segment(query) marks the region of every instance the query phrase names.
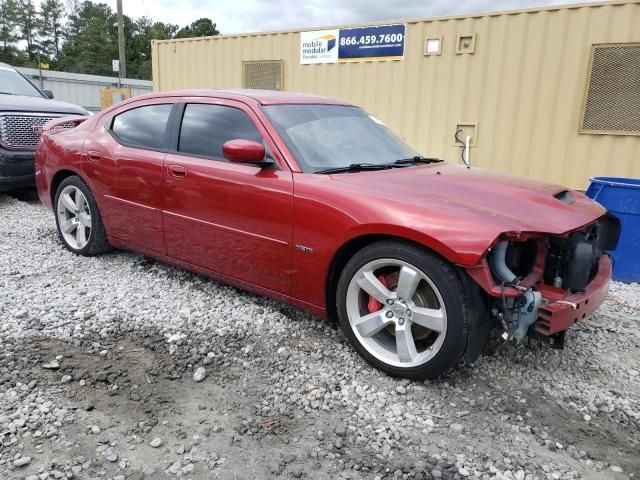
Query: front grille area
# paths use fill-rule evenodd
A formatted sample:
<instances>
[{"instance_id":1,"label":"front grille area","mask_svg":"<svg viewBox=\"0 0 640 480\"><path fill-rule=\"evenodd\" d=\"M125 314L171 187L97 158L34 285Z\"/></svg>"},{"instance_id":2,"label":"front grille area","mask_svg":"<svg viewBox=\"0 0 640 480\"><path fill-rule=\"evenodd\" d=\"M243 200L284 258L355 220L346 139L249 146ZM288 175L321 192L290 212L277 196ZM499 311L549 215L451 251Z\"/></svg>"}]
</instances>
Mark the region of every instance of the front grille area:
<instances>
[{"instance_id":1,"label":"front grille area","mask_svg":"<svg viewBox=\"0 0 640 480\"><path fill-rule=\"evenodd\" d=\"M544 283L571 290L575 292L583 291L587 285L596 276L600 256L604 252L616 249L620 232L620 221L615 217L608 214L596 223L579 232L575 232L567 238L549 237L548 242L548 248L544 276Z\"/></svg>"},{"instance_id":2,"label":"front grille area","mask_svg":"<svg viewBox=\"0 0 640 480\"><path fill-rule=\"evenodd\" d=\"M42 115L23 113L6 113L0 115L0 144L6 148L15 149L33 150L37 146L42 130L42 126L51 120L61 117L54 115ZM76 125L70 122L59 125L59 128L72 128Z\"/></svg>"}]
</instances>

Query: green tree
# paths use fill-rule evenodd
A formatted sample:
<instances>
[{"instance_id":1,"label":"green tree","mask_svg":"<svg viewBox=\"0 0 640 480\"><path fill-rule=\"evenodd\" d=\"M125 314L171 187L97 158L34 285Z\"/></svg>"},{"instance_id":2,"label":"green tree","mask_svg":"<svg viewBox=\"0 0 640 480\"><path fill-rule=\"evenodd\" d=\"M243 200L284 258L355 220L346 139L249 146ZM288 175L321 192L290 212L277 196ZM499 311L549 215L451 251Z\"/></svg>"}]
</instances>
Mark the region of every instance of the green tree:
<instances>
[{"instance_id":1,"label":"green tree","mask_svg":"<svg viewBox=\"0 0 640 480\"><path fill-rule=\"evenodd\" d=\"M173 38L178 30L179 26L160 22L155 22L147 17L141 17L131 25L131 30L126 37L127 67L127 72L129 76L146 79L151 78L151 40L161 40Z\"/></svg>"},{"instance_id":2,"label":"green tree","mask_svg":"<svg viewBox=\"0 0 640 480\"><path fill-rule=\"evenodd\" d=\"M132 24L132 31L127 37L126 41L127 59L127 75L138 78L151 78L151 40L165 40L174 37L179 27L170 23L156 22L147 17L141 17Z\"/></svg>"},{"instance_id":3,"label":"green tree","mask_svg":"<svg viewBox=\"0 0 640 480\"><path fill-rule=\"evenodd\" d=\"M218 35L220 33L217 29L216 24L212 22L212 20L208 18L200 18L192 23L188 26L182 28L177 32L176 37L177 38L197 37L210 36Z\"/></svg>"},{"instance_id":4,"label":"green tree","mask_svg":"<svg viewBox=\"0 0 640 480\"><path fill-rule=\"evenodd\" d=\"M58 68L65 71L103 75L112 75L111 60L117 57L117 35L116 16L108 5L86 1L80 4L70 12L64 36L64 40L58 60Z\"/></svg>"},{"instance_id":5,"label":"green tree","mask_svg":"<svg viewBox=\"0 0 640 480\"><path fill-rule=\"evenodd\" d=\"M10 61L10 60L15 49L14 45L18 38L16 34L17 20L16 21L17 11L17 6L15 0L0 0L0 41L2 44L2 50L0 58L3 61Z\"/></svg>"},{"instance_id":6,"label":"green tree","mask_svg":"<svg viewBox=\"0 0 640 480\"><path fill-rule=\"evenodd\" d=\"M66 0L66 5L67 19L63 29L63 43L64 41L65 35L71 31L77 31L79 28L78 22L79 20L79 14L81 10L81 2L78 0Z\"/></svg>"},{"instance_id":7,"label":"green tree","mask_svg":"<svg viewBox=\"0 0 640 480\"><path fill-rule=\"evenodd\" d=\"M118 58L117 35L117 16L109 5L88 0L40 0L40 13L36 9L35 0L0 0L0 61L6 61L17 65L34 64L39 54L51 63L52 67L64 71L112 76L111 60ZM151 78L151 40L219 35L217 27L210 18L201 18L182 28L174 24L154 21L146 16L134 20L124 15L125 49L128 75L135 78ZM21 51L18 47L23 40L27 51Z\"/></svg>"},{"instance_id":8,"label":"green tree","mask_svg":"<svg viewBox=\"0 0 640 480\"><path fill-rule=\"evenodd\" d=\"M37 34L38 26L38 14L33 0L17 0L17 9L16 20L18 28L21 34L19 38L26 42L26 52L30 60L34 60L37 56L38 46Z\"/></svg>"},{"instance_id":9,"label":"green tree","mask_svg":"<svg viewBox=\"0 0 640 480\"><path fill-rule=\"evenodd\" d=\"M41 40L40 41L42 53L50 59L57 59L60 51L60 45L63 34L65 10L61 0L45 0L41 5L38 27Z\"/></svg>"}]
</instances>

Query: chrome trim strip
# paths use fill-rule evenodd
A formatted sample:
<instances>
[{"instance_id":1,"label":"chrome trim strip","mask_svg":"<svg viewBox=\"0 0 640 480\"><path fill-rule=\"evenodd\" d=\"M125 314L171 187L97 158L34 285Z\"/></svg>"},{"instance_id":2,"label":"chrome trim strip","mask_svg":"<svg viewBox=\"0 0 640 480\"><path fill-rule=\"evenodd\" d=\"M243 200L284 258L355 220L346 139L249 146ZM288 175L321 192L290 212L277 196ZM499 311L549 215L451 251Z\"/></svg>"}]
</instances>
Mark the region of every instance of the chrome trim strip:
<instances>
[{"instance_id":1,"label":"chrome trim strip","mask_svg":"<svg viewBox=\"0 0 640 480\"><path fill-rule=\"evenodd\" d=\"M273 238L238 229L218 224L195 218L179 214L171 211L163 210L162 212L165 214L180 218L186 220L192 221L215 228L256 238L262 240L268 241L283 246L288 246L289 242Z\"/></svg>"},{"instance_id":2,"label":"chrome trim strip","mask_svg":"<svg viewBox=\"0 0 640 480\"><path fill-rule=\"evenodd\" d=\"M159 211L160 209L146 205L135 202L134 202L117 197L109 195L103 195L104 198L108 198L108 199L120 202L128 205L146 209L152 211Z\"/></svg>"}]
</instances>

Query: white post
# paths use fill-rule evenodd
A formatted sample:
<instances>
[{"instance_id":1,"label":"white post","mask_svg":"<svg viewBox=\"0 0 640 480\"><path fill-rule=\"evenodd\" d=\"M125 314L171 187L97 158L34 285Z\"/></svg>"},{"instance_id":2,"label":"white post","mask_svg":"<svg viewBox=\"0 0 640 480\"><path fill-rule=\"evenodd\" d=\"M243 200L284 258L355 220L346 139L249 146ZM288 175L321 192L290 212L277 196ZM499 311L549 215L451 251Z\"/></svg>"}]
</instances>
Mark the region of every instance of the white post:
<instances>
[{"instance_id":1,"label":"white post","mask_svg":"<svg viewBox=\"0 0 640 480\"><path fill-rule=\"evenodd\" d=\"M470 142L471 138L470 136L466 136L465 140L463 158L464 162L468 169L469 167L470 169L470 158L469 160L470 152Z\"/></svg>"}]
</instances>

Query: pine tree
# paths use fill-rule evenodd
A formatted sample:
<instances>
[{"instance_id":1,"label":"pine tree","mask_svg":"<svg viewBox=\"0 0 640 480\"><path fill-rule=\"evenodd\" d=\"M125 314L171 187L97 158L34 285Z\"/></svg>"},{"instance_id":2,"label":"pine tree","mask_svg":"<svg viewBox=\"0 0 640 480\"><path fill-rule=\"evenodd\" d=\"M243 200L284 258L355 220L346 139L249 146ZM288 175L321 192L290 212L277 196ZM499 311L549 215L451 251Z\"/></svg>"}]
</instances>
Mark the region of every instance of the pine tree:
<instances>
[{"instance_id":1,"label":"pine tree","mask_svg":"<svg viewBox=\"0 0 640 480\"><path fill-rule=\"evenodd\" d=\"M116 15L109 5L88 0L0 0L0 60L15 65L33 65L39 56L52 63L52 67L63 71L113 76L110 60L118 58ZM151 78L151 40L214 35L219 33L216 25L211 19L201 18L182 28L170 23L157 22L145 17L135 19L125 16L124 22L127 70L131 77Z\"/></svg>"},{"instance_id":2,"label":"pine tree","mask_svg":"<svg viewBox=\"0 0 640 480\"><path fill-rule=\"evenodd\" d=\"M21 34L20 39L26 41L26 51L30 60L36 59L38 48L37 30L38 26L38 14L33 0L17 0L17 13L16 18L18 28Z\"/></svg>"},{"instance_id":3,"label":"pine tree","mask_svg":"<svg viewBox=\"0 0 640 480\"><path fill-rule=\"evenodd\" d=\"M212 22L212 20L208 18L201 18L182 28L177 32L176 37L177 38L197 37L212 36L218 35L220 33L217 29L216 24Z\"/></svg>"},{"instance_id":4,"label":"pine tree","mask_svg":"<svg viewBox=\"0 0 640 480\"><path fill-rule=\"evenodd\" d=\"M2 44L2 55L5 60L9 57L11 48L17 40L16 30L17 20L16 22L17 9L16 0L0 0L0 41Z\"/></svg>"},{"instance_id":5,"label":"pine tree","mask_svg":"<svg viewBox=\"0 0 640 480\"><path fill-rule=\"evenodd\" d=\"M111 63L112 59L117 58L117 41L116 18L115 14L108 5L85 1L70 13L58 62L58 67L65 71L102 75L112 75Z\"/></svg>"},{"instance_id":6,"label":"pine tree","mask_svg":"<svg viewBox=\"0 0 640 480\"><path fill-rule=\"evenodd\" d=\"M38 27L42 52L45 55L50 59L55 59L59 56L64 24L65 10L61 0L45 0L41 5Z\"/></svg>"}]
</instances>

